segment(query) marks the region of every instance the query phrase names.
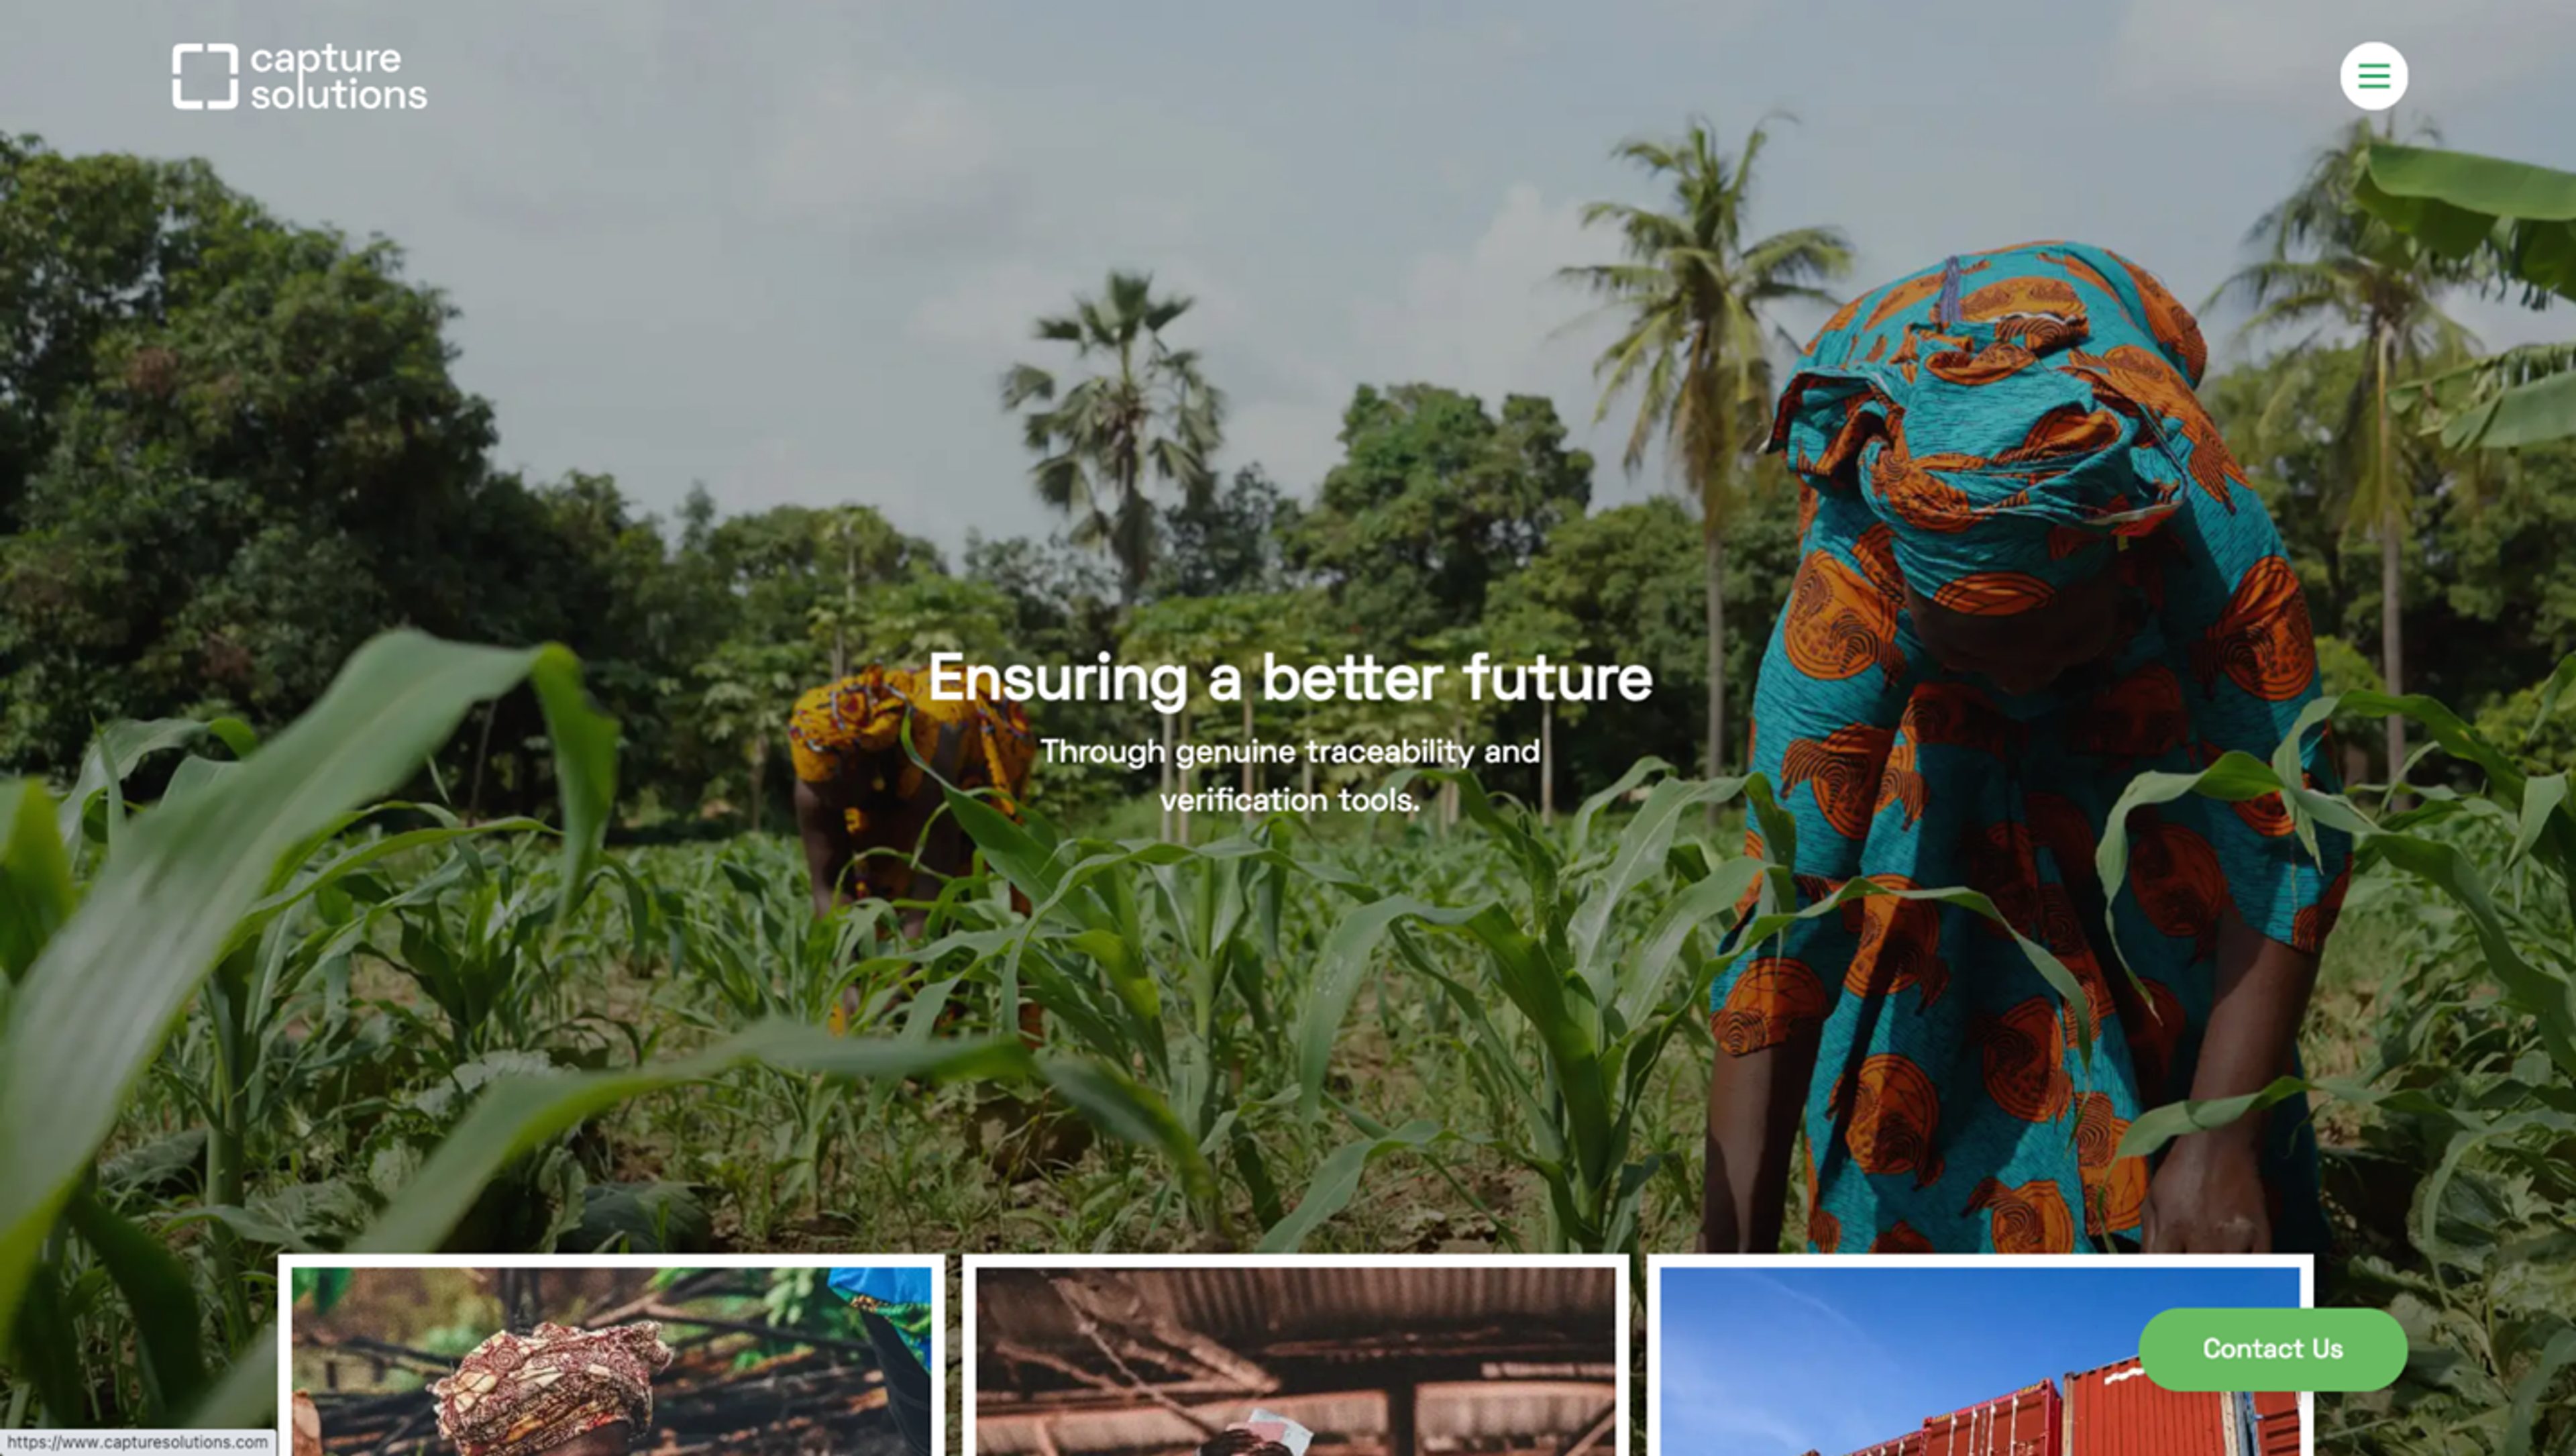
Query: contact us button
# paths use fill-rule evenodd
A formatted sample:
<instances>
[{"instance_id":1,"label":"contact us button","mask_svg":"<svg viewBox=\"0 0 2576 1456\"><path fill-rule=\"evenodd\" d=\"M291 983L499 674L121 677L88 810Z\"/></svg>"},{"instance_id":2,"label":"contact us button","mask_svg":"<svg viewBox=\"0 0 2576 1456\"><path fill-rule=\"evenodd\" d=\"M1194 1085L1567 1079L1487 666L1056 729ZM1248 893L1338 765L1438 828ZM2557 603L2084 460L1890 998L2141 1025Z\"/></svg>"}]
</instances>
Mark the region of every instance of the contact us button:
<instances>
[{"instance_id":1,"label":"contact us button","mask_svg":"<svg viewBox=\"0 0 2576 1456\"><path fill-rule=\"evenodd\" d=\"M2145 1373L2156 1385L2176 1392L2353 1392L2381 1390L2393 1384L2406 1365L2408 1347L2404 1329L2385 1311L2365 1309L2257 1309L2172 1309L2155 1316L2141 1333L2140 1354Z\"/></svg>"}]
</instances>

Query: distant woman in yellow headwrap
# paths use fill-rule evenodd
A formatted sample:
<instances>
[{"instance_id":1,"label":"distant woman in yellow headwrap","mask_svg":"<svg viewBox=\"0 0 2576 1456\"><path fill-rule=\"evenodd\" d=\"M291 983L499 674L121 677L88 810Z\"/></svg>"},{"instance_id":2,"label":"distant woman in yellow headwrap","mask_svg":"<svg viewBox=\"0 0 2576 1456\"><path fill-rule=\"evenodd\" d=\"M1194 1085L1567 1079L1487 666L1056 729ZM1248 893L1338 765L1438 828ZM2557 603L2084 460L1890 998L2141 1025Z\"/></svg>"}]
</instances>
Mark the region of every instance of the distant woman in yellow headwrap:
<instances>
[{"instance_id":1,"label":"distant woman in yellow headwrap","mask_svg":"<svg viewBox=\"0 0 2576 1456\"><path fill-rule=\"evenodd\" d=\"M944 808L940 779L965 791L988 791L987 803L1016 820L1036 745L1023 708L1007 698L933 696L927 672L872 665L802 695L793 712L788 733L797 781L794 802L817 916L865 899L924 901L936 897L942 881L970 870L974 845ZM916 904L901 915L906 936L919 936L927 911ZM856 988L844 994L839 1022L855 1012Z\"/></svg>"}]
</instances>

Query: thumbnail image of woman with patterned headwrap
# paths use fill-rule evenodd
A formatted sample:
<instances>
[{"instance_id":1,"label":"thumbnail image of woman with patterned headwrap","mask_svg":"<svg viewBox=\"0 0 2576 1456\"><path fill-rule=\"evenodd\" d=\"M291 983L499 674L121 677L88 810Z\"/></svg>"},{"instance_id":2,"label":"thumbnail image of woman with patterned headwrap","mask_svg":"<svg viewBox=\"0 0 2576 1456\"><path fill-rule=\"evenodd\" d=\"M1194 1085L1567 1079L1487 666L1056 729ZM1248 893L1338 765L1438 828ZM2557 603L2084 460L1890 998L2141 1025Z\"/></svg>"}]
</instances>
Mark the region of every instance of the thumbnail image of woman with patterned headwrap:
<instances>
[{"instance_id":1,"label":"thumbnail image of woman with patterned headwrap","mask_svg":"<svg viewBox=\"0 0 2576 1456\"><path fill-rule=\"evenodd\" d=\"M2321 949L2348 886L2349 840L2325 828L2304 844L2278 794L2228 803L2190 795L2127 816L2127 882L2108 903L2095 861L2115 800L2139 773L2198 770L2231 750L2269 761L2319 692L2305 599L2269 517L2195 396L2206 349L2192 316L2146 271L2096 246L2050 242L1952 258L1857 298L1822 329L1782 389L1770 442L1802 480L1803 559L1760 668L1749 754L1795 825L1795 845L1772 845L1806 906L1861 878L1888 892L1962 886L1981 891L2017 934L2052 951L2083 992L2063 997L2004 929L1969 909L1891 894L1855 898L1741 954L1715 985L1704 1245L1718 1251L1778 1248L1795 1132L1804 1131L1805 1244L1822 1252L2301 1251L2323 1243L2316 1152L2303 1098L2176 1141L2154 1161L2116 1156L2124 1132L2146 1107L2255 1092L2290 1072ZM2312 787L2336 787L2323 728L2305 725L2297 752Z\"/></svg>"},{"instance_id":2,"label":"thumbnail image of woman with patterned headwrap","mask_svg":"<svg viewBox=\"0 0 2576 1456\"><path fill-rule=\"evenodd\" d=\"M927 1456L940 1410L929 1350L935 1271L928 1266L829 1269L814 1262L665 1267L630 1257L600 1263L569 1256L496 1268L472 1266L460 1260L300 1270L287 1318L291 1432L297 1456L624 1456L651 1451L766 1456Z\"/></svg>"}]
</instances>

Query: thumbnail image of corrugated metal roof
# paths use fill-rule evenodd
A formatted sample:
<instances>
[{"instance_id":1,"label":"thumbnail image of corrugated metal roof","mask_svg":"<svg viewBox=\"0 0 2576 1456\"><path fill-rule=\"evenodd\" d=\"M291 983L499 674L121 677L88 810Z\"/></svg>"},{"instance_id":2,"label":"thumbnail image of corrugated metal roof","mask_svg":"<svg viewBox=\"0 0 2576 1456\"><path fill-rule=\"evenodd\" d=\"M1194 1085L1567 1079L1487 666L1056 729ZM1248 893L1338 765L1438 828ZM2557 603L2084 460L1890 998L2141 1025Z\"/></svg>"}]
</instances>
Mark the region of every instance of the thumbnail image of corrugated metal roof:
<instances>
[{"instance_id":1,"label":"thumbnail image of corrugated metal roof","mask_svg":"<svg viewBox=\"0 0 2576 1456\"><path fill-rule=\"evenodd\" d=\"M1611 1268L1523 1267L1458 1262L1394 1267L984 1268L975 1285L976 1455L983 1456L1137 1456L1189 1450L1259 1405L1315 1432L1308 1456L1421 1456L1516 1449L1602 1453L1612 1448L1616 1415L1617 1284Z\"/></svg>"}]
</instances>

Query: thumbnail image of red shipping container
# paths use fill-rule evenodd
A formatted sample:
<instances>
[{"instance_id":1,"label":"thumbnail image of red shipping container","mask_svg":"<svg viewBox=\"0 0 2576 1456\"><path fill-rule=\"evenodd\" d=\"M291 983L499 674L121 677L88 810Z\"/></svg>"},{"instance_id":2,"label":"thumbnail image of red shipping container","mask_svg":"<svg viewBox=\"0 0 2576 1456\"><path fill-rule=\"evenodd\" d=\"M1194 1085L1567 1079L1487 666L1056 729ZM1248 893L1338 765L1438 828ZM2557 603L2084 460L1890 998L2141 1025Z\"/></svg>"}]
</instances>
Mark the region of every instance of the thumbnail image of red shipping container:
<instances>
[{"instance_id":1,"label":"thumbnail image of red shipping container","mask_svg":"<svg viewBox=\"0 0 2576 1456\"><path fill-rule=\"evenodd\" d=\"M2255 1450L2242 1456L2301 1456L2303 1435L2302 1414L2298 1396L2292 1393L2256 1393L2243 1398L2252 1406Z\"/></svg>"},{"instance_id":2,"label":"thumbnail image of red shipping container","mask_svg":"<svg viewBox=\"0 0 2576 1456\"><path fill-rule=\"evenodd\" d=\"M1853 1451L1848 1456L2301 1456L2302 1414L2295 1394L2242 1395L2167 1391L2147 1377L2138 1358L2066 1375L2062 1398L2057 1383L2046 1381L1950 1414L1927 1418L1919 1430Z\"/></svg>"},{"instance_id":3,"label":"thumbnail image of red shipping container","mask_svg":"<svg viewBox=\"0 0 2576 1456\"><path fill-rule=\"evenodd\" d=\"M2061 1456L2062 1406L2056 1383L2044 1380L2008 1395L1926 1420L1920 1456Z\"/></svg>"},{"instance_id":4,"label":"thumbnail image of red shipping container","mask_svg":"<svg viewBox=\"0 0 2576 1456\"><path fill-rule=\"evenodd\" d=\"M2066 1456L2300 1456L2301 1418L2296 1395L2285 1393L2253 1395L2168 1391L2153 1383L2135 1358L2066 1377Z\"/></svg>"},{"instance_id":5,"label":"thumbnail image of red shipping container","mask_svg":"<svg viewBox=\"0 0 2576 1456\"><path fill-rule=\"evenodd\" d=\"M2234 1451L2229 1436L2238 1409L2230 1396L2217 1392L2169 1392L2148 1378L2138 1358L2067 1376L2068 1456L2252 1456Z\"/></svg>"}]
</instances>

